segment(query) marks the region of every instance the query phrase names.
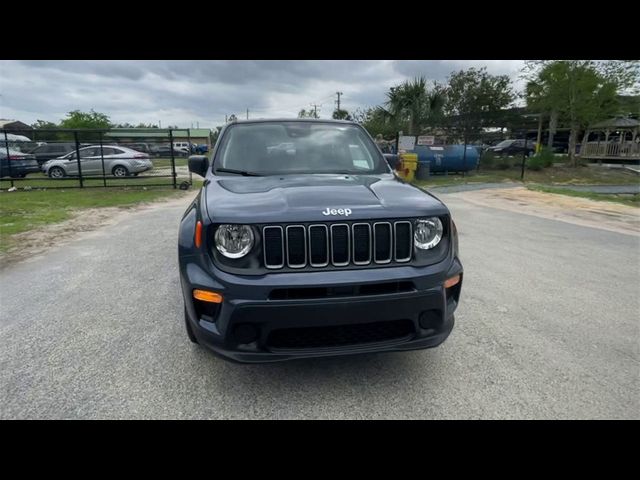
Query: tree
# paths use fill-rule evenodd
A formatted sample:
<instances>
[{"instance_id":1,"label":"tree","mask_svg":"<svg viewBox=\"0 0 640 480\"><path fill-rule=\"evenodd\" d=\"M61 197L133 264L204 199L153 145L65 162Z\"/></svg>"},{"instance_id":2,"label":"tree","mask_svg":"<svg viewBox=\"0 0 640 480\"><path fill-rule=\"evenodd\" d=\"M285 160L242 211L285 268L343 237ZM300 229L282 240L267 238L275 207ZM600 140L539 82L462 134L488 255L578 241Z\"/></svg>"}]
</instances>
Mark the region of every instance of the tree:
<instances>
[{"instance_id":1,"label":"tree","mask_svg":"<svg viewBox=\"0 0 640 480\"><path fill-rule=\"evenodd\" d=\"M352 118L348 111L343 109L337 109L332 113L332 118L338 120L352 120Z\"/></svg>"},{"instance_id":2,"label":"tree","mask_svg":"<svg viewBox=\"0 0 640 480\"><path fill-rule=\"evenodd\" d=\"M59 128L57 124L53 122L41 120L39 118L36 122L31 125L34 129L52 129Z\"/></svg>"},{"instance_id":3,"label":"tree","mask_svg":"<svg viewBox=\"0 0 640 480\"><path fill-rule=\"evenodd\" d=\"M52 131L58 129L59 127L56 123L39 119L31 125L34 129L33 138L34 141L43 141L52 142L64 140L66 139L64 134ZM40 130L42 132L37 132Z\"/></svg>"},{"instance_id":4,"label":"tree","mask_svg":"<svg viewBox=\"0 0 640 480\"><path fill-rule=\"evenodd\" d=\"M70 129L108 129L112 126L109 117L105 114L93 111L93 109L89 112L82 112L79 110L72 111L67 114L67 117L60 122L60 127Z\"/></svg>"},{"instance_id":5,"label":"tree","mask_svg":"<svg viewBox=\"0 0 640 480\"><path fill-rule=\"evenodd\" d=\"M222 126L218 126L212 131L211 136L211 144L214 145L215 145L216 142L223 127Z\"/></svg>"},{"instance_id":6,"label":"tree","mask_svg":"<svg viewBox=\"0 0 640 480\"><path fill-rule=\"evenodd\" d=\"M630 93L636 92L640 86L640 62L633 61L555 60L557 61L529 61L525 67L525 77L528 81L526 92L527 106L540 112L549 112L551 117L550 126L550 133L554 131L557 120L565 122L570 127L569 150L570 164L577 166L576 150L577 136L581 129L586 129L590 123L609 117L620 110L620 92Z\"/></svg>"},{"instance_id":7,"label":"tree","mask_svg":"<svg viewBox=\"0 0 640 480\"><path fill-rule=\"evenodd\" d=\"M472 68L452 73L449 78L446 90L446 101L444 110L448 117L447 123L449 128L462 135L465 143L476 135L482 132L482 129L490 124L492 120L501 115L502 111L514 101L515 97L509 76L505 75L491 75L487 73L486 68Z\"/></svg>"},{"instance_id":8,"label":"tree","mask_svg":"<svg viewBox=\"0 0 640 480\"><path fill-rule=\"evenodd\" d=\"M406 130L409 135L418 135L424 127L434 122L440 115L445 102L445 95L442 87L435 83L432 89L428 90L426 78L418 77L411 81L407 81L398 86L390 88L386 95L387 99L386 103L387 111L393 118L394 123L398 126L406 126Z\"/></svg>"},{"instance_id":9,"label":"tree","mask_svg":"<svg viewBox=\"0 0 640 480\"><path fill-rule=\"evenodd\" d=\"M391 139L395 137L399 129L394 118L387 110L379 106L365 109L358 109L353 112L352 116L354 120L359 123L368 131L371 136L376 137L380 135L387 139Z\"/></svg>"},{"instance_id":10,"label":"tree","mask_svg":"<svg viewBox=\"0 0 640 480\"><path fill-rule=\"evenodd\" d=\"M231 114L228 118L228 122L233 122L237 120L237 118L235 114Z\"/></svg>"},{"instance_id":11,"label":"tree","mask_svg":"<svg viewBox=\"0 0 640 480\"><path fill-rule=\"evenodd\" d=\"M309 109L308 111L304 109L301 109L298 114L298 118L319 118L316 111L314 110Z\"/></svg>"}]
</instances>

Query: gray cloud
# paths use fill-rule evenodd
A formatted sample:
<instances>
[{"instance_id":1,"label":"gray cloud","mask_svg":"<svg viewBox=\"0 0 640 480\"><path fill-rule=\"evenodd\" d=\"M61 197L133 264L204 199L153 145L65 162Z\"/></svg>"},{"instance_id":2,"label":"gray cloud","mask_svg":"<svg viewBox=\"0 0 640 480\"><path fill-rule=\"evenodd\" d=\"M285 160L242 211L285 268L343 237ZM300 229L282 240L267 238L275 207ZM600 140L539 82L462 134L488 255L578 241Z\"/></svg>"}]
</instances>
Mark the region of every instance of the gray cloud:
<instances>
[{"instance_id":1,"label":"gray cloud","mask_svg":"<svg viewBox=\"0 0 640 480\"><path fill-rule=\"evenodd\" d=\"M44 60L40 61L0 61L0 118L16 118L29 124L38 119L58 121L69 111L93 109L108 114L113 121L135 123L148 122L186 126L199 122L201 126L212 127L223 123L225 115L234 113L243 118L248 107L252 117L295 116L301 108L310 108L311 103L321 104L320 111L323 118L329 117L334 108L335 91L343 91L342 106L350 110L379 104L384 101L387 88L411 77L419 75L443 82L452 71L471 66L486 66L491 73L507 74L515 78L523 61L345 61L135 61L105 61L101 60L71 61Z\"/></svg>"}]
</instances>

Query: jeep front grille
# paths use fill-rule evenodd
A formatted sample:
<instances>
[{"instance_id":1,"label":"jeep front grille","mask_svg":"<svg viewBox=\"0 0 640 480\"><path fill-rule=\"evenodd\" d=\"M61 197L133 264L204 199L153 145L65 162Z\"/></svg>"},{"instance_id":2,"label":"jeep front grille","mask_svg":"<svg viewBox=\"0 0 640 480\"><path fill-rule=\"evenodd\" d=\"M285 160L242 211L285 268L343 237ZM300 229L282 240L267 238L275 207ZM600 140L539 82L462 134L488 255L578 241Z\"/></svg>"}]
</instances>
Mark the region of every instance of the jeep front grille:
<instances>
[{"instance_id":1,"label":"jeep front grille","mask_svg":"<svg viewBox=\"0 0 640 480\"><path fill-rule=\"evenodd\" d=\"M309 266L319 268L328 266L341 267L352 265L361 266L375 264L384 265L392 262L405 263L411 261L413 249L412 222L404 220L392 222L385 221L300 225L302 224L284 226L272 225L263 227L263 235L264 265L271 270L286 267L295 269Z\"/></svg>"}]
</instances>

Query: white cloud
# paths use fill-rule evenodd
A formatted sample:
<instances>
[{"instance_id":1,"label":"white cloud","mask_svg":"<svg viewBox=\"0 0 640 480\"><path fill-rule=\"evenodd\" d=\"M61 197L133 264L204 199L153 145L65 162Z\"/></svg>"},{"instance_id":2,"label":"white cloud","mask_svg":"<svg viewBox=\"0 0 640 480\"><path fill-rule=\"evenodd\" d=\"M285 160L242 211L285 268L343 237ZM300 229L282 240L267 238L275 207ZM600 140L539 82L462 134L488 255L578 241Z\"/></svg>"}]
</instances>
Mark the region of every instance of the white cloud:
<instances>
[{"instance_id":1,"label":"white cloud","mask_svg":"<svg viewBox=\"0 0 640 480\"><path fill-rule=\"evenodd\" d=\"M329 118L334 108L335 92L342 91L342 107L350 110L377 105L383 102L388 88L412 76L421 75L443 82L452 71L465 68L486 66L490 73L510 75L520 88L518 72L524 62L519 60L383 61L151 61L0 61L0 117L32 123L39 119L58 122L70 110L94 110L105 113L115 122L176 124L180 126L200 125L210 127L222 124L226 115L234 114L243 119L249 107L251 117L295 117L301 108L309 109L312 103L321 104L320 117Z\"/></svg>"}]
</instances>

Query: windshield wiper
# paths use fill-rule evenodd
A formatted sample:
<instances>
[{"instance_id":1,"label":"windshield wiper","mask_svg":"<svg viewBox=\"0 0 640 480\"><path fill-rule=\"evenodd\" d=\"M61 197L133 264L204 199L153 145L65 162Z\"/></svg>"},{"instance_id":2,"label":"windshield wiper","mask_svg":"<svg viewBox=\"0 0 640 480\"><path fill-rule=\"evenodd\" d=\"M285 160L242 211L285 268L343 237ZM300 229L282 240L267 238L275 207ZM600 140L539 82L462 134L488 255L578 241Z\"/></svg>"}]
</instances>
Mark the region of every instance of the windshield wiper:
<instances>
[{"instance_id":1,"label":"windshield wiper","mask_svg":"<svg viewBox=\"0 0 640 480\"><path fill-rule=\"evenodd\" d=\"M225 173L229 173L236 174L244 176L262 176L262 174L257 173L248 171L232 169L224 168L216 168L215 173L221 172Z\"/></svg>"}]
</instances>

